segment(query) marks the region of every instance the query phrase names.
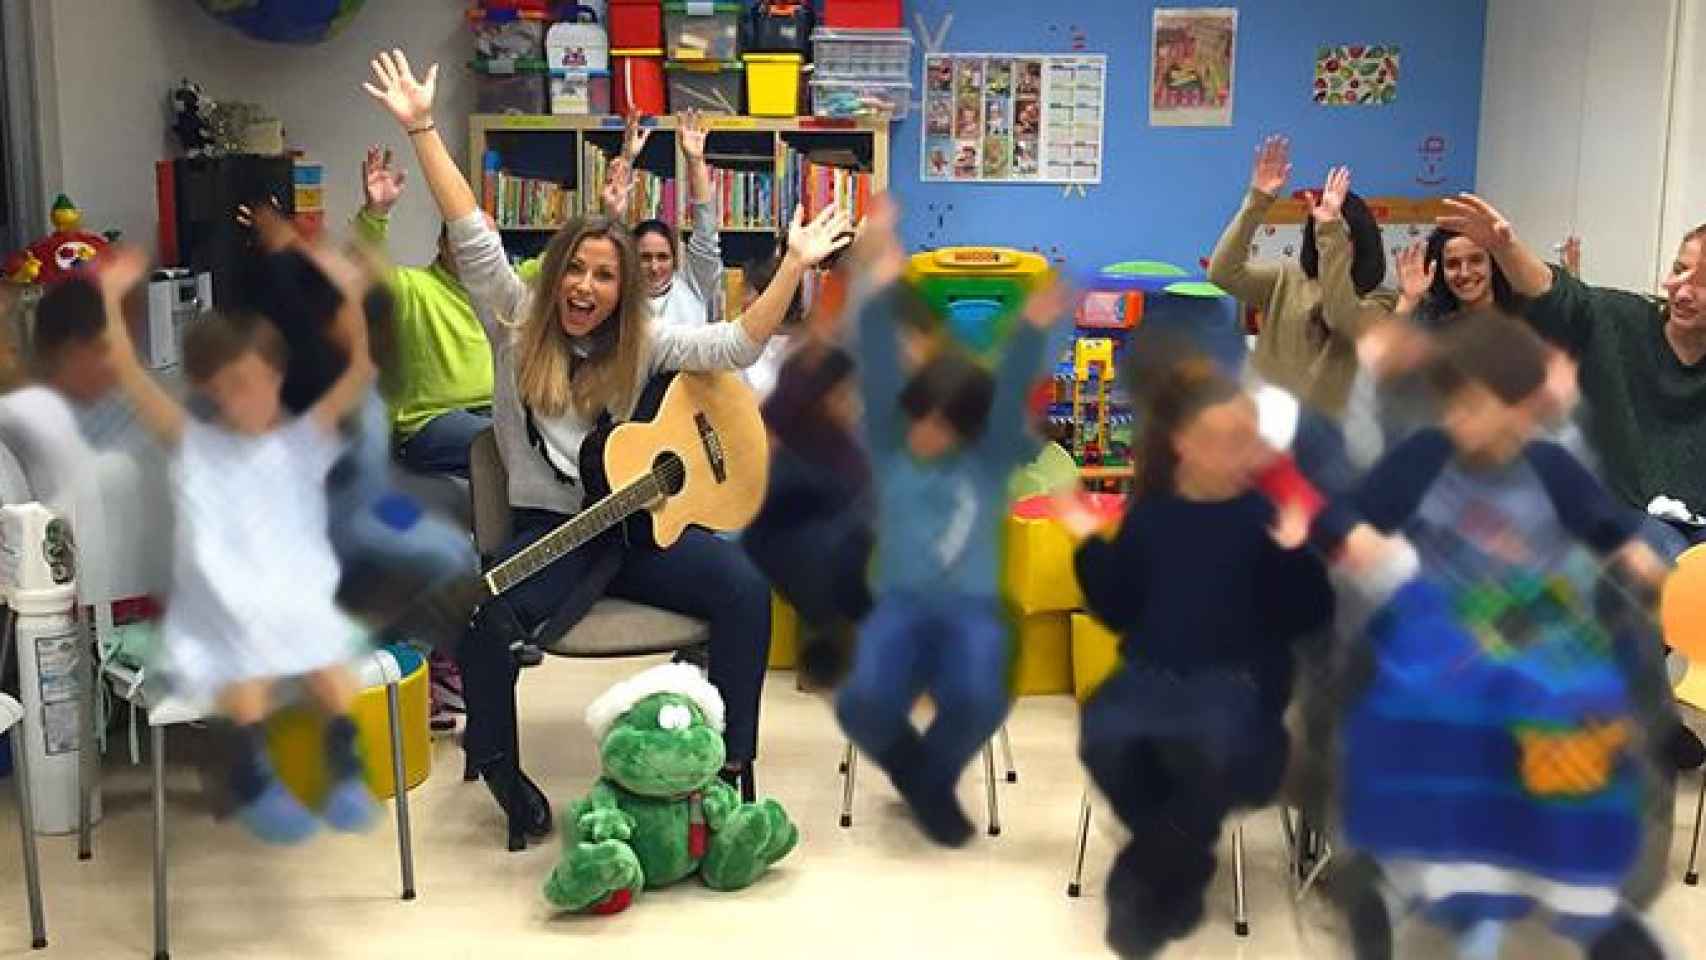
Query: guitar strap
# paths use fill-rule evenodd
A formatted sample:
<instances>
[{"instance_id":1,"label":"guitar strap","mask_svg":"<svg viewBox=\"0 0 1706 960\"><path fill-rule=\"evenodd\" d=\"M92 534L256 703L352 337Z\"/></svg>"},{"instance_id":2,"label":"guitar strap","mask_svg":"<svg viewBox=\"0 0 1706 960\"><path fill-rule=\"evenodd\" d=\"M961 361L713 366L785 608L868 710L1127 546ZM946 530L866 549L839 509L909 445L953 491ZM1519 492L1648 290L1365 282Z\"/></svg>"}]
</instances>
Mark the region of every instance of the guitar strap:
<instances>
[{"instance_id":1,"label":"guitar strap","mask_svg":"<svg viewBox=\"0 0 1706 960\"><path fill-rule=\"evenodd\" d=\"M529 443L537 453L559 483L570 486L579 486L576 480L563 473L548 454L544 437L538 427L530 407L522 404L524 419ZM594 432L607 429L612 425L613 418L607 409L602 414L593 428Z\"/></svg>"}]
</instances>

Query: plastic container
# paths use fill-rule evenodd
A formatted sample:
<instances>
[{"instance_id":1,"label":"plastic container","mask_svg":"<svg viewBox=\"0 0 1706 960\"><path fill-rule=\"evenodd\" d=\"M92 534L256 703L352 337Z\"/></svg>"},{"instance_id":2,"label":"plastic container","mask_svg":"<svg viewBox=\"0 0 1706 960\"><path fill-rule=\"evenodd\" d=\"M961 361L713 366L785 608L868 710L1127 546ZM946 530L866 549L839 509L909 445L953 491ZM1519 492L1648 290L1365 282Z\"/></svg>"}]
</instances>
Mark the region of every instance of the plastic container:
<instances>
[{"instance_id":1,"label":"plastic container","mask_svg":"<svg viewBox=\"0 0 1706 960\"><path fill-rule=\"evenodd\" d=\"M732 2L705 2L701 0L690 0L690 2L670 2L663 5L665 47L671 60L729 62L738 59L742 4Z\"/></svg>"},{"instance_id":2,"label":"plastic container","mask_svg":"<svg viewBox=\"0 0 1706 960\"><path fill-rule=\"evenodd\" d=\"M741 61L725 62L681 62L672 60L666 65L671 109L677 113L689 109L695 109L707 113L740 114L743 89L745 82L745 66Z\"/></svg>"},{"instance_id":3,"label":"plastic container","mask_svg":"<svg viewBox=\"0 0 1706 960\"><path fill-rule=\"evenodd\" d=\"M555 71L608 72L610 44L604 27L596 21L596 13L592 8L583 6L576 9L579 20L559 22L551 26L545 38L545 54L549 67Z\"/></svg>"},{"instance_id":4,"label":"plastic container","mask_svg":"<svg viewBox=\"0 0 1706 960\"><path fill-rule=\"evenodd\" d=\"M742 50L749 53L797 53L809 59L812 53L812 37L816 22L815 8L809 0L759 0L748 12L743 30Z\"/></svg>"},{"instance_id":5,"label":"plastic container","mask_svg":"<svg viewBox=\"0 0 1706 960\"><path fill-rule=\"evenodd\" d=\"M662 21L662 6L660 0L609 0L608 12L605 20L610 48L618 49L662 49L664 40Z\"/></svg>"},{"instance_id":6,"label":"plastic container","mask_svg":"<svg viewBox=\"0 0 1706 960\"><path fill-rule=\"evenodd\" d=\"M529 11L510 12L474 9L468 13L475 36L475 54L479 59L494 61L523 61L543 58L546 24L539 14Z\"/></svg>"},{"instance_id":7,"label":"plastic container","mask_svg":"<svg viewBox=\"0 0 1706 960\"><path fill-rule=\"evenodd\" d=\"M623 116L636 112L649 115L667 114L669 108L662 50L658 48L644 49L615 49L611 50L614 111Z\"/></svg>"},{"instance_id":8,"label":"plastic container","mask_svg":"<svg viewBox=\"0 0 1706 960\"><path fill-rule=\"evenodd\" d=\"M903 30L847 30L820 28L813 33L815 74L819 78L841 80L880 80L894 82L910 81L914 41L910 32Z\"/></svg>"},{"instance_id":9,"label":"plastic container","mask_svg":"<svg viewBox=\"0 0 1706 960\"><path fill-rule=\"evenodd\" d=\"M817 77L811 81L813 109L814 115L827 118L848 119L876 119L901 120L907 115L911 97L911 82L840 80Z\"/></svg>"},{"instance_id":10,"label":"plastic container","mask_svg":"<svg viewBox=\"0 0 1706 960\"><path fill-rule=\"evenodd\" d=\"M495 72L481 68L476 75L476 112L484 114L505 114L542 115L548 112L546 76L542 60L525 65L521 65L513 72Z\"/></svg>"},{"instance_id":11,"label":"plastic container","mask_svg":"<svg viewBox=\"0 0 1706 960\"><path fill-rule=\"evenodd\" d=\"M742 56L746 67L748 113L753 116L776 117L793 117L799 115L801 80L801 73L804 57L797 53L750 53Z\"/></svg>"},{"instance_id":12,"label":"plastic container","mask_svg":"<svg viewBox=\"0 0 1706 960\"><path fill-rule=\"evenodd\" d=\"M549 82L551 114L556 115L606 115L611 113L612 101L611 77L609 71L561 71L553 70Z\"/></svg>"},{"instance_id":13,"label":"plastic container","mask_svg":"<svg viewBox=\"0 0 1706 960\"><path fill-rule=\"evenodd\" d=\"M825 26L836 28L875 29L900 29L903 25L902 0L825 0L823 21Z\"/></svg>"}]
</instances>

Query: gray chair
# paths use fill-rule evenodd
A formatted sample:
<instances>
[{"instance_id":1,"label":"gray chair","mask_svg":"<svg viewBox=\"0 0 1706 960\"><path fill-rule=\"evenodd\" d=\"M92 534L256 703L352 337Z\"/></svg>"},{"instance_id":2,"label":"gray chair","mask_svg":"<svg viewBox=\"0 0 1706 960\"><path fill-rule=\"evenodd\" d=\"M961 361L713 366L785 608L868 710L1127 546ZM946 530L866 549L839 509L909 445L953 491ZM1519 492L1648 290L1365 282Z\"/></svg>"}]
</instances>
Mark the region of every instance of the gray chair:
<instances>
[{"instance_id":1,"label":"gray chair","mask_svg":"<svg viewBox=\"0 0 1706 960\"><path fill-rule=\"evenodd\" d=\"M569 658L621 658L703 649L709 640L708 626L698 619L614 598L605 598L596 602L588 614L561 636L538 638L540 648L554 655ZM507 470L499 454L494 433L488 429L477 437L470 448L470 490L475 541L482 556L493 556L511 538L512 520L507 497Z\"/></svg>"},{"instance_id":2,"label":"gray chair","mask_svg":"<svg viewBox=\"0 0 1706 960\"><path fill-rule=\"evenodd\" d=\"M1249 930L1247 903L1243 831L1242 817L1234 817L1231 840L1233 857L1233 912L1234 932L1240 937L1247 937ZM1075 899L1080 896L1092 814L1090 792L1087 788L1082 795L1074 868L1067 887L1067 895ZM1291 835L1289 820L1286 819L1288 840ZM1282 819L1287 816L1282 809Z\"/></svg>"},{"instance_id":3,"label":"gray chair","mask_svg":"<svg viewBox=\"0 0 1706 960\"><path fill-rule=\"evenodd\" d=\"M1001 827L993 740L985 743L982 753L986 785L988 816L987 832L991 836L1000 836ZM843 800L839 823L842 828L852 827L852 810L857 771L858 752L853 742L847 741L839 769L844 779ZM1002 725L998 733L1004 756L1006 782L1017 783L1018 775L1006 726Z\"/></svg>"},{"instance_id":4,"label":"gray chair","mask_svg":"<svg viewBox=\"0 0 1706 960\"><path fill-rule=\"evenodd\" d=\"M0 734L15 728L19 733L9 739L19 803L22 851L32 937L31 945L35 950L47 947L43 904L31 793L28 776L28 752L23 736L24 710L15 699L0 692Z\"/></svg>"}]
</instances>

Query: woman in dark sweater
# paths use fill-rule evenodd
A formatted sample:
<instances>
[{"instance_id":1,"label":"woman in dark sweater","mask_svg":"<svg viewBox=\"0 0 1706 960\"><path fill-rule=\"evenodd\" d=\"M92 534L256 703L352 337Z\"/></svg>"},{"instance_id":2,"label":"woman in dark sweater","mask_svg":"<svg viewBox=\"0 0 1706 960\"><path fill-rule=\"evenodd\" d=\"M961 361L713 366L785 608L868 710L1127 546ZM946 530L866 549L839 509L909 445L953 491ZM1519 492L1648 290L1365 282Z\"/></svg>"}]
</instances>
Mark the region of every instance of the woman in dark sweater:
<instances>
[{"instance_id":1,"label":"woman in dark sweater","mask_svg":"<svg viewBox=\"0 0 1706 960\"><path fill-rule=\"evenodd\" d=\"M1144 401L1146 433L1138 488L1116 535L1085 539L1076 556L1077 572L1090 612L1121 635L1122 666L1084 706L1080 753L1089 773L1133 836L1110 871L1108 942L1121 956L1147 956L1189 933L1200 920L1223 820L1234 808L1263 805L1277 793L1286 767L1289 741L1281 718L1291 692L1291 642L1331 618L1334 601L1322 563L1303 543L1307 524L1299 507L1277 510L1252 487L1267 453L1258 435L1255 405L1205 358L1187 356L1127 382L1153 385ZM1069 507L1063 519L1073 531L1086 536L1090 525Z\"/></svg>"}]
</instances>

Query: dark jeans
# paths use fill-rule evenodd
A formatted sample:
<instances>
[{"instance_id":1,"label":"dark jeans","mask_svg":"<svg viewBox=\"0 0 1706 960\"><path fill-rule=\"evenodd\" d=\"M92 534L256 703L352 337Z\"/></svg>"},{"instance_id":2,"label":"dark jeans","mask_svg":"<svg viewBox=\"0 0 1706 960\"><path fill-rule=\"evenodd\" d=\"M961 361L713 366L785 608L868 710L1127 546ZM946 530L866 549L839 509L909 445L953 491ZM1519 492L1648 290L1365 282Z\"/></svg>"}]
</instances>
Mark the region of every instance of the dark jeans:
<instances>
[{"instance_id":1,"label":"dark jeans","mask_svg":"<svg viewBox=\"0 0 1706 960\"><path fill-rule=\"evenodd\" d=\"M469 473L470 447L475 438L493 424L488 408L483 410L454 409L437 416L395 447L395 458L408 469L420 474L452 476L467 480Z\"/></svg>"},{"instance_id":2,"label":"dark jeans","mask_svg":"<svg viewBox=\"0 0 1706 960\"><path fill-rule=\"evenodd\" d=\"M1697 528L1676 524L1641 512L1640 537L1665 559L1674 563L1679 556L1691 547L1706 541L1706 528Z\"/></svg>"},{"instance_id":3,"label":"dark jeans","mask_svg":"<svg viewBox=\"0 0 1706 960\"><path fill-rule=\"evenodd\" d=\"M729 760L745 762L756 756L758 715L770 640L769 587L738 546L693 527L669 550L616 546L614 574L603 594L690 616L709 623L709 678L725 699L727 724L724 736ZM550 629L567 628L598 598L582 588L594 570L603 540L562 558L483 608L458 651L468 715L463 747L476 767L508 754L519 765L514 687L518 674L505 625L531 633L549 622ZM549 511L514 510L515 535L494 560L510 557L567 518Z\"/></svg>"},{"instance_id":4,"label":"dark jeans","mask_svg":"<svg viewBox=\"0 0 1706 960\"><path fill-rule=\"evenodd\" d=\"M998 730L1010 707L1008 680L1010 657L1007 626L996 601L990 598L893 594L881 598L861 626L854 665L837 698L837 715L845 733L867 755L879 761L906 738L917 736L908 716L922 694L929 691L937 710L922 740L924 756L922 778L955 783L968 762Z\"/></svg>"}]
</instances>

